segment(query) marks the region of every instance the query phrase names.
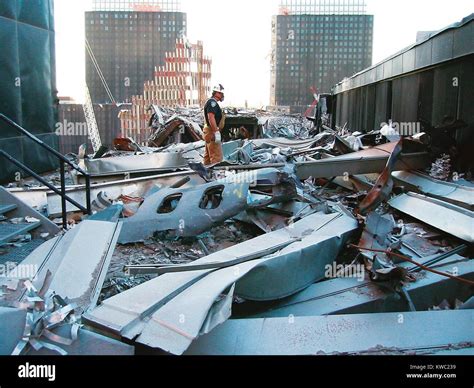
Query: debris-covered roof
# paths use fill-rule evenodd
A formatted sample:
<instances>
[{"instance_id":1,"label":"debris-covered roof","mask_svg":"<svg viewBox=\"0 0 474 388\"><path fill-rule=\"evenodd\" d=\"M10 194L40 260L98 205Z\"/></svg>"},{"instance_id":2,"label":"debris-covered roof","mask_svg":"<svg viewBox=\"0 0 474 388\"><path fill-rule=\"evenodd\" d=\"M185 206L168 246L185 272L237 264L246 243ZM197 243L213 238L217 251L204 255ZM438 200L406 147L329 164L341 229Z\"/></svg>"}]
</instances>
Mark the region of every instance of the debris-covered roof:
<instances>
[{"instance_id":1,"label":"debris-covered roof","mask_svg":"<svg viewBox=\"0 0 474 388\"><path fill-rule=\"evenodd\" d=\"M151 124L154 131L147 146L140 146L132 139L118 138L113 149L96 158L83 152L69 156L92 174L92 217L68 206L69 230L60 232L53 222L61 223L61 197L46 188L36 186L27 180L10 184L0 208L0 257L14 257L33 240L32 251L8 267L9 278L0 278L0 314L14 321L33 318L33 311L41 311L41 319L28 324L26 334L0 322L12 335L9 343L0 348L2 353L29 354L34 351L79 354L131 354L134 345L175 354L398 354L472 353L472 335L466 325L474 281L472 254L474 216L471 175L452 169L452 155L434 154L426 142L380 131L364 134L326 128L319 132L306 117L259 111L227 111L235 125L256 125L257 131L229 131L229 136L237 136L223 143L224 162L210 167L203 166L202 113L199 109L167 109L155 106ZM87 195L83 176L70 174L66 191L82 203ZM394 324L395 312L409 317L410 326ZM412 331L428 323L434 329L414 336ZM33 274L18 273L26 265L36 268ZM58 173L50 173L46 179L57 184ZM52 315L58 319L54 331L49 330ZM90 345L93 340L103 345L103 349ZM29 226L22 232L12 226ZM361 334L370 326L371 336Z\"/></svg>"}]
</instances>

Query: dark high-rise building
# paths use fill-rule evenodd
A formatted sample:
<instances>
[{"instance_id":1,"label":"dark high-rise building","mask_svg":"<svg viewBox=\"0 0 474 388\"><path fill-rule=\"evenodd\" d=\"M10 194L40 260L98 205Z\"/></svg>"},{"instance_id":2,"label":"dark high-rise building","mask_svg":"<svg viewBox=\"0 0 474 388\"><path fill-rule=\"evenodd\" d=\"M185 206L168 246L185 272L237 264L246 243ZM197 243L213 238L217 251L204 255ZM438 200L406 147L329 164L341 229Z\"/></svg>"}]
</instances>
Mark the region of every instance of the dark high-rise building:
<instances>
[{"instance_id":1,"label":"dark high-rise building","mask_svg":"<svg viewBox=\"0 0 474 388\"><path fill-rule=\"evenodd\" d=\"M322 93L330 92L333 86L344 78L372 65L373 27L373 15L366 15L365 0L347 0L343 2L335 0L293 1L281 1L280 15L273 17L272 31L271 105L301 107L311 104L314 100L312 89Z\"/></svg>"},{"instance_id":2,"label":"dark high-rise building","mask_svg":"<svg viewBox=\"0 0 474 388\"><path fill-rule=\"evenodd\" d=\"M165 61L165 53L175 49L177 39L186 35L187 28L186 13L179 12L180 6L179 0L94 0L94 7L92 12L86 12L85 22L86 26L86 79L93 103L108 103L114 99L118 102L130 102L132 96L142 94L145 81L153 78L155 66L163 65ZM104 80L108 86L110 93L104 85Z\"/></svg>"}]
</instances>

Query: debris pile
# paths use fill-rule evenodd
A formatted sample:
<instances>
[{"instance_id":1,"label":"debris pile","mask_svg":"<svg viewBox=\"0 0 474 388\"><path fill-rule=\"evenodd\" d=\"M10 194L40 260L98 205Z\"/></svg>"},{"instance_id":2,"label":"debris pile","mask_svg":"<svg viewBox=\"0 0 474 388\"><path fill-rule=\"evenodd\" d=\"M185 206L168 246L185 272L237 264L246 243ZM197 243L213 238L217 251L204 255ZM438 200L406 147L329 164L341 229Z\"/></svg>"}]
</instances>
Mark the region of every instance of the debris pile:
<instances>
[{"instance_id":1,"label":"debris pile","mask_svg":"<svg viewBox=\"0 0 474 388\"><path fill-rule=\"evenodd\" d=\"M450 178L452 169L451 162L451 157L445 154L433 163L430 172L430 176L435 179L440 179L438 180L446 181Z\"/></svg>"},{"instance_id":2,"label":"debris pile","mask_svg":"<svg viewBox=\"0 0 474 388\"><path fill-rule=\"evenodd\" d=\"M307 118L256 111L227 111L229 115L242 119L257 117L259 130L249 129L253 121L235 120L223 145L225 161L211 168L203 167L202 114L199 110L155 108L150 124L153 131L148 146L139 145L131 139L116 139L113 151L80 160L94 179L91 195L94 215L88 216L69 208L70 230L59 235L53 234L19 265L37 265L31 277L18 276L18 282L1 282L3 314L30 314L31 303L41 303L45 313L57 314L74 328L72 336L49 332L50 321L42 319L26 330L19 348L1 351L19 353L28 343L37 352L42 345L60 352L43 342L45 336L63 345L79 344L70 354L91 354L98 350L81 346L81 335L92 335L88 328L101 332L106 351L129 352L132 344L151 353L190 354L299 354L459 354L474 351L470 319L474 281L473 258L474 186L466 180L450 182L453 161L446 154L438 160L425 142L393 133L389 128L365 134L327 128L319 134ZM43 210L52 218L57 217L61 205L58 196L40 188L32 190L10 189L27 204ZM75 198L86 198L85 187L80 184L67 188ZM45 222L20 216L2 222ZM396 324L401 311L406 319L406 325ZM418 330L428 325L432 328L428 336ZM371 336L366 336L363 327L371 327ZM67 321L73 311L75 321Z\"/></svg>"}]
</instances>

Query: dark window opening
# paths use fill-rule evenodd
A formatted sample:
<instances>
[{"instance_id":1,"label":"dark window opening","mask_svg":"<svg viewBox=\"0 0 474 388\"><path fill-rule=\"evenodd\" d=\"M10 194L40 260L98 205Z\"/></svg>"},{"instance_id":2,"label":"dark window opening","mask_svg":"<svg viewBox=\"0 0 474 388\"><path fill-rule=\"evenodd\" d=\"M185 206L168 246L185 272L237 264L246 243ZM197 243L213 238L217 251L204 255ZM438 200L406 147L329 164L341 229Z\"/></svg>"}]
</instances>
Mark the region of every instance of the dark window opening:
<instances>
[{"instance_id":1,"label":"dark window opening","mask_svg":"<svg viewBox=\"0 0 474 388\"><path fill-rule=\"evenodd\" d=\"M212 210L216 209L221 205L223 198L223 192L225 187L223 186L218 186L220 187L215 187L207 190L201 200L199 208L207 210Z\"/></svg>"},{"instance_id":2,"label":"dark window opening","mask_svg":"<svg viewBox=\"0 0 474 388\"><path fill-rule=\"evenodd\" d=\"M173 212L177 207L183 195L181 194L175 194L169 196L165 198L160 206L157 211L158 214L168 214Z\"/></svg>"}]
</instances>

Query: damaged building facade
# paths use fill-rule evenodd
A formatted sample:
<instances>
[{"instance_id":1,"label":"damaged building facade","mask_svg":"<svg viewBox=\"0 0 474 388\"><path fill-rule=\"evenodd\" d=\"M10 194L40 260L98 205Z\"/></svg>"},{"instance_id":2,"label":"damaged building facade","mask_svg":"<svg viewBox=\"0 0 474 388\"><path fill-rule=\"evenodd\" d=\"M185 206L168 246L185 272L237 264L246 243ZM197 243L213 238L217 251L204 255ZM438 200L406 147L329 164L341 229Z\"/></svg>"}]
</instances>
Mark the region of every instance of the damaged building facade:
<instances>
[{"instance_id":1,"label":"damaged building facade","mask_svg":"<svg viewBox=\"0 0 474 388\"><path fill-rule=\"evenodd\" d=\"M140 100L139 95L143 93L143 84L149 82L157 68L163 66L168 55L175 50L177 40L187 35L187 18L185 13L181 12L181 5L178 0L162 1L142 1L94 0L92 10L85 13L86 47L85 53L86 65L86 78L100 135L106 144L112 145L115 138L122 137L122 128L133 125L127 118L127 126L119 116L122 111L132 114L138 109L131 110L132 101ZM88 136L83 109L83 105L69 101L60 101L58 109L58 121L59 129L68 135L59 137L59 149L63 154L76 153L81 145L86 144L92 150L92 145ZM74 125L75 129L68 132L68 125ZM143 120L147 112L140 115ZM135 128L138 118L133 121ZM82 132L76 128L83 128Z\"/></svg>"},{"instance_id":2,"label":"damaged building facade","mask_svg":"<svg viewBox=\"0 0 474 388\"><path fill-rule=\"evenodd\" d=\"M132 104L130 109L123 109L119 115L121 126L122 136L133 138L142 145L149 138L150 117L153 113L153 105L170 108L181 107L202 107L210 95L211 69L212 62L210 58L204 55L204 47L202 42L192 43L187 40L179 39L176 43L176 50L165 53L165 66L155 67L154 78L144 83L144 91L142 95L136 95L132 97Z\"/></svg>"}]
</instances>

